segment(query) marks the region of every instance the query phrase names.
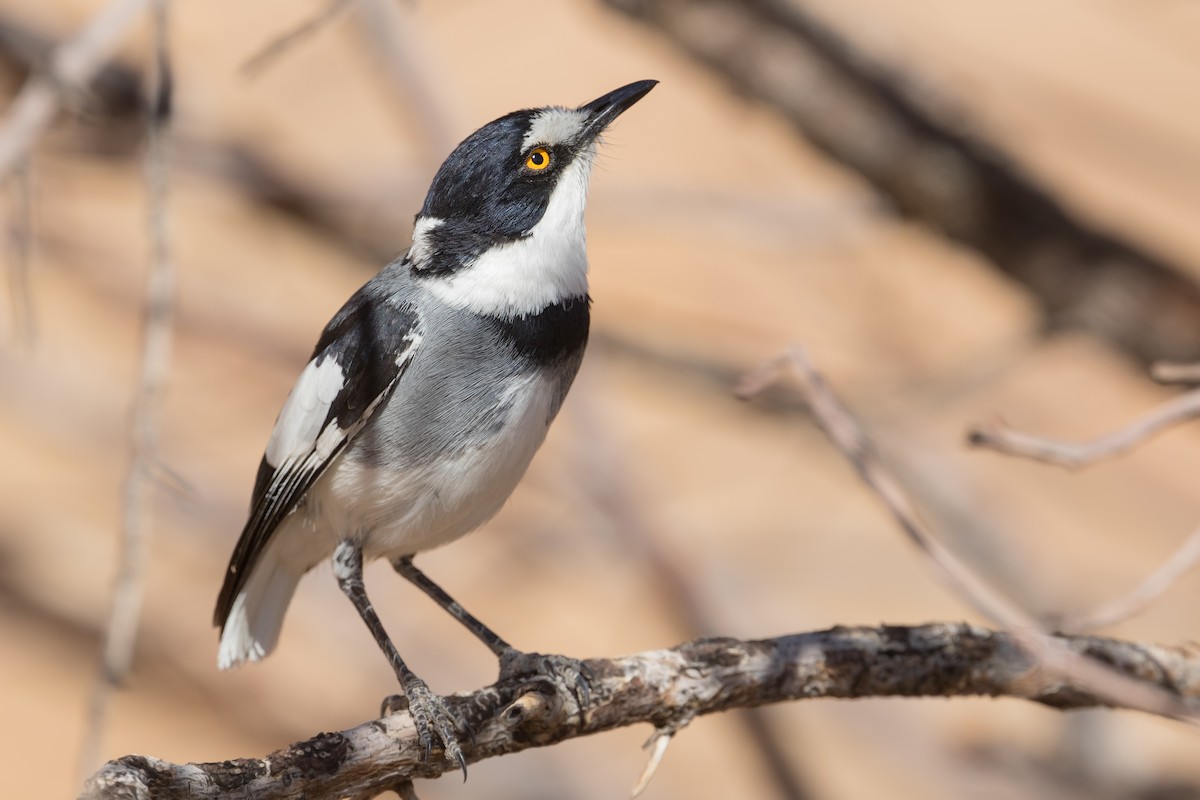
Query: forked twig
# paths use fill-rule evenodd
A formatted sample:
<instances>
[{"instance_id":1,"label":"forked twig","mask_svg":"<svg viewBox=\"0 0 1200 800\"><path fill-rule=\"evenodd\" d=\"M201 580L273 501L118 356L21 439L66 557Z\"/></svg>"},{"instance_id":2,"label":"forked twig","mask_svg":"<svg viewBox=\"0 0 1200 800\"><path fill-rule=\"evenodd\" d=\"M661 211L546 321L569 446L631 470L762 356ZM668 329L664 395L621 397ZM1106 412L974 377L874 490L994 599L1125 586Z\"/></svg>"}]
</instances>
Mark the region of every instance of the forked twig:
<instances>
[{"instance_id":1,"label":"forked twig","mask_svg":"<svg viewBox=\"0 0 1200 800\"><path fill-rule=\"evenodd\" d=\"M1005 454L1076 469L1088 466L1104 458L1128 452L1163 430L1200 417L1200 388L1182 394L1148 412L1130 424L1112 433L1087 442L1071 443L1048 439L1014 430L998 423L974 427L968 434L968 443ZM1135 615L1164 593L1183 575L1200 562L1200 529L1196 529L1161 566L1130 592L1091 611L1071 616L1060 621L1063 630L1084 631L1109 626ZM1152 367L1154 378L1162 381L1185 382L1200 378L1200 365L1159 362Z\"/></svg>"},{"instance_id":2,"label":"forked twig","mask_svg":"<svg viewBox=\"0 0 1200 800\"><path fill-rule=\"evenodd\" d=\"M1037 668L1076 682L1116 703L1180 719L1195 721L1195 708L1168 692L1114 672L1101 664L1064 648L1061 641L1044 632L1039 622L985 585L974 573L932 535L899 482L882 465L864 431L813 366L802 349L794 347L746 376L737 390L741 397L751 397L776 381L786 367L798 378L801 388L819 425L842 454L851 462L866 485L879 498L909 539L925 553L959 595L984 615L1004 627L1034 659Z\"/></svg>"},{"instance_id":3,"label":"forked twig","mask_svg":"<svg viewBox=\"0 0 1200 800\"><path fill-rule=\"evenodd\" d=\"M5 180L18 166L29 150L53 120L63 103L64 94L83 87L114 51L120 39L150 0L115 0L96 14L81 33L74 39L55 49L46 72L31 75L10 105L8 113L0 129L0 181Z\"/></svg>"}]
</instances>

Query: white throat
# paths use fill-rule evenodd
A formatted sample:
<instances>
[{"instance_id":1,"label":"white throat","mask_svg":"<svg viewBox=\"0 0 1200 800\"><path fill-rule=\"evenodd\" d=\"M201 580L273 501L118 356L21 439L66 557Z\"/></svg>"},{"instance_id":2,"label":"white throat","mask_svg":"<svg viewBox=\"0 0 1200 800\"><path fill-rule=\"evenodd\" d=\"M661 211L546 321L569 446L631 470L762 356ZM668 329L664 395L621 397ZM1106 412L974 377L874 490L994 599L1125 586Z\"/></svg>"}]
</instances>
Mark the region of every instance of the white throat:
<instances>
[{"instance_id":1,"label":"white throat","mask_svg":"<svg viewBox=\"0 0 1200 800\"><path fill-rule=\"evenodd\" d=\"M584 296L587 292L587 264L584 214L594 151L590 149L579 154L558 179L542 218L525 237L513 242L493 247L451 275L432 279L426 284L430 291L449 305L484 315L512 318L532 314L564 299Z\"/></svg>"}]
</instances>

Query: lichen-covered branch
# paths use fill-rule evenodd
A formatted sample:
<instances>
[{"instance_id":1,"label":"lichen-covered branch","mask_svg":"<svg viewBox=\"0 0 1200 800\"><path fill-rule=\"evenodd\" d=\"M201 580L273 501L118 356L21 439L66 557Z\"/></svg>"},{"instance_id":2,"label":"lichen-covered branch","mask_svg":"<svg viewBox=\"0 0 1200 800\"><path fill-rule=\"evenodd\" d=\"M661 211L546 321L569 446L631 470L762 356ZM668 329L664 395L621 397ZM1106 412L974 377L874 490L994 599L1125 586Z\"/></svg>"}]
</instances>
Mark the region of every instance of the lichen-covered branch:
<instances>
[{"instance_id":1,"label":"lichen-covered branch","mask_svg":"<svg viewBox=\"0 0 1200 800\"><path fill-rule=\"evenodd\" d=\"M634 724L645 723L673 731L701 714L807 698L1006 696L1030 700L1063 710L1105 704L1068 680L1038 670L1009 635L961 623L940 623L913 627L843 627L764 640L701 639L669 649L585 662L591 672L591 693L582 710L569 687L536 677L512 679L449 700L464 729L460 739L468 763ZM301 798L363 797L393 789L414 778L435 778L456 768L436 750L428 761L422 759L410 717L403 712L336 733L322 733L261 758L181 765L134 754L110 762L88 781L82 798L177 800L181 798ZM1166 647L1099 638L1063 636L1058 639L1068 649L1174 694L1188 705L1200 702L1200 650L1188 647Z\"/></svg>"}]
</instances>

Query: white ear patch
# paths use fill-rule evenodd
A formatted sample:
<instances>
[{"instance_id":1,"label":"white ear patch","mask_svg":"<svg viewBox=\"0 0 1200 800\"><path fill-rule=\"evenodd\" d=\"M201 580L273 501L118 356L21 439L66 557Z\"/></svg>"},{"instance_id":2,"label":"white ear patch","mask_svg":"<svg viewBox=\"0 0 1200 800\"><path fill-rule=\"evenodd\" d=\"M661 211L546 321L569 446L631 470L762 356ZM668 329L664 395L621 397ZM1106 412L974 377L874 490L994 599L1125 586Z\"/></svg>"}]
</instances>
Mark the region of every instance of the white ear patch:
<instances>
[{"instance_id":1,"label":"white ear patch","mask_svg":"<svg viewBox=\"0 0 1200 800\"><path fill-rule=\"evenodd\" d=\"M565 169L551 194L543 217L527 235L515 241L493 247L451 275L429 281L426 285L431 292L449 305L485 315L509 318L532 314L565 299L584 296L587 292L587 263L584 215L594 147L581 152Z\"/></svg>"},{"instance_id":2,"label":"white ear patch","mask_svg":"<svg viewBox=\"0 0 1200 800\"><path fill-rule=\"evenodd\" d=\"M522 150L527 150L536 145L545 145L566 144L575 141L584 129L588 115L577 110L558 107L551 107L543 110L531 121L529 129L522 142Z\"/></svg>"},{"instance_id":3,"label":"white ear patch","mask_svg":"<svg viewBox=\"0 0 1200 800\"><path fill-rule=\"evenodd\" d=\"M413 268L419 270L428 268L434 254L432 248L429 233L443 224L444 220L434 217L421 217L416 221L412 236L412 243L408 253L408 259Z\"/></svg>"}]
</instances>

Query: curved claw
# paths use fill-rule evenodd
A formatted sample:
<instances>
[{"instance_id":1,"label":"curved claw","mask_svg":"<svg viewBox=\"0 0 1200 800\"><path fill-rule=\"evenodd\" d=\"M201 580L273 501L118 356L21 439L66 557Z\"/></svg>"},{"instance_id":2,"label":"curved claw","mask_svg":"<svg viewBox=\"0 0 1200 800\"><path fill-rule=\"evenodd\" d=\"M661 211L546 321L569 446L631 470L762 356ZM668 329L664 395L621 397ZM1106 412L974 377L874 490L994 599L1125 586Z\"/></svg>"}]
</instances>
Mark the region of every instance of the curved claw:
<instances>
[{"instance_id":1,"label":"curved claw","mask_svg":"<svg viewBox=\"0 0 1200 800\"><path fill-rule=\"evenodd\" d=\"M465 782L467 774L467 765L464 754L455 734L457 722L441 696L433 693L423 681L413 676L404 687L422 755L423 760L428 761L431 757L434 735L441 741L446 757L453 760L462 771Z\"/></svg>"},{"instance_id":2,"label":"curved claw","mask_svg":"<svg viewBox=\"0 0 1200 800\"><path fill-rule=\"evenodd\" d=\"M588 705L590 698L590 685L592 677L591 672L584 662L563 656L553 655L546 655L542 657L543 670L547 674L557 676L565 680L573 675L573 683L572 693L581 710Z\"/></svg>"}]
</instances>

